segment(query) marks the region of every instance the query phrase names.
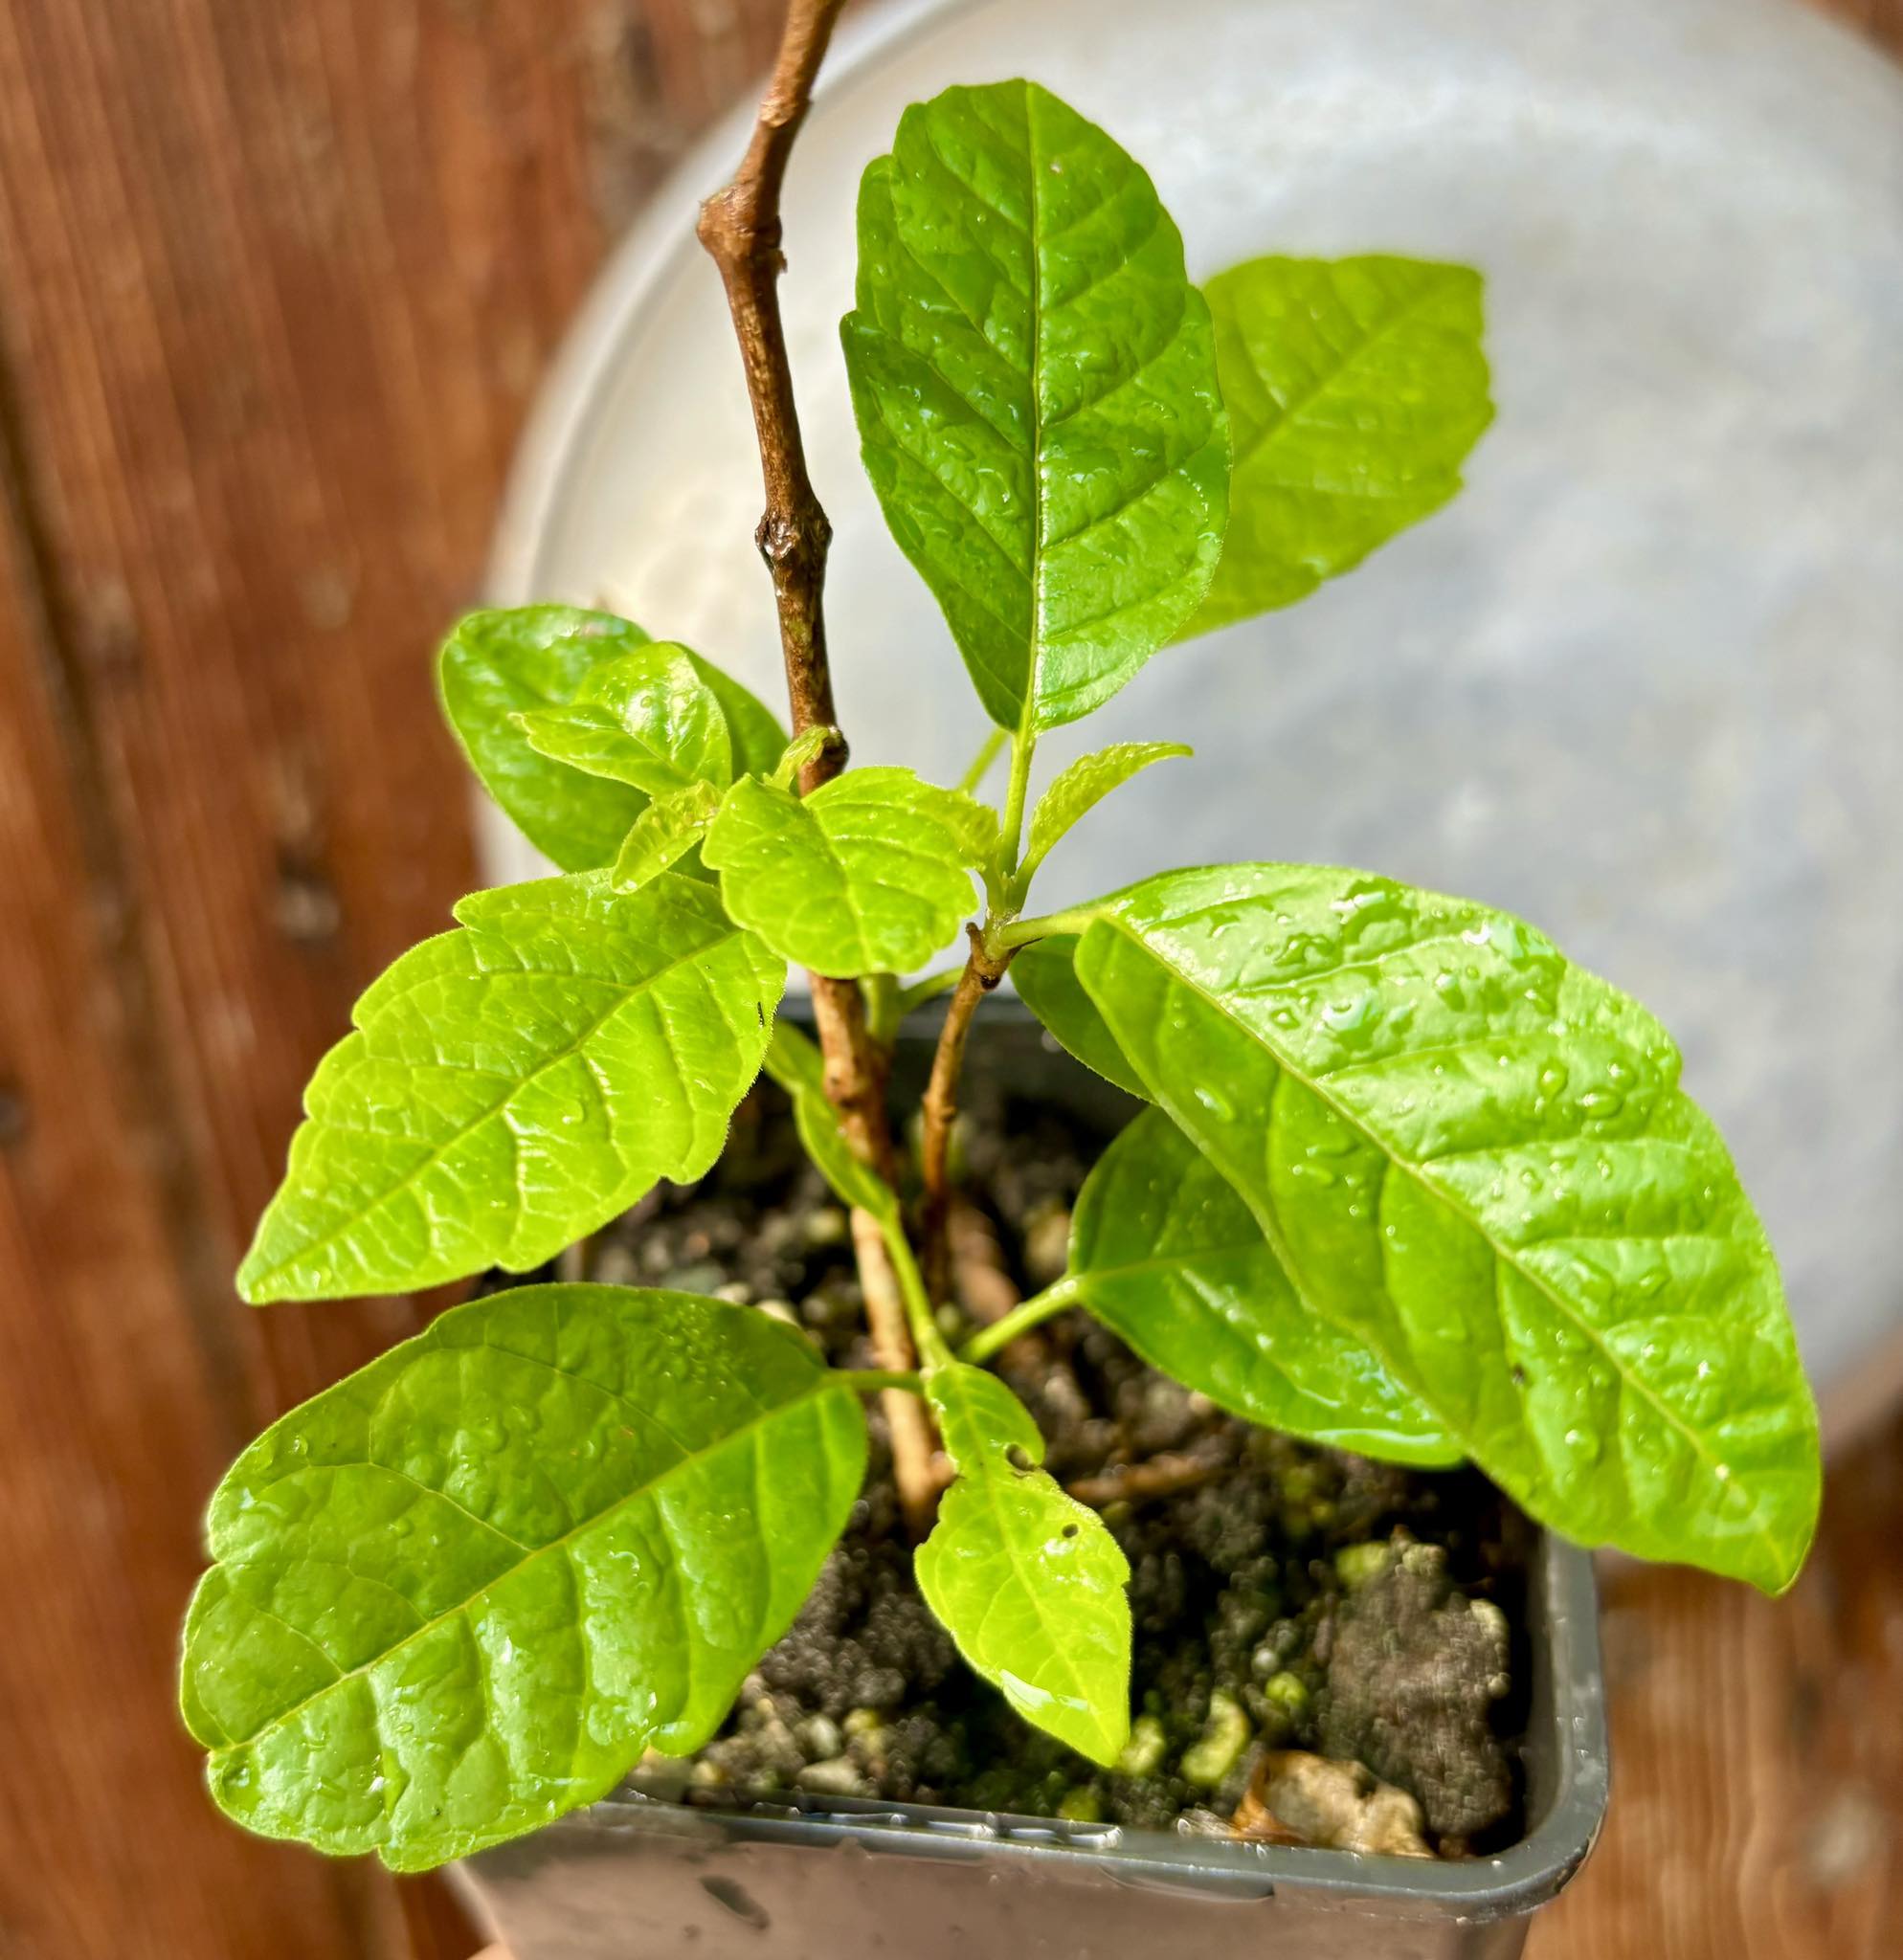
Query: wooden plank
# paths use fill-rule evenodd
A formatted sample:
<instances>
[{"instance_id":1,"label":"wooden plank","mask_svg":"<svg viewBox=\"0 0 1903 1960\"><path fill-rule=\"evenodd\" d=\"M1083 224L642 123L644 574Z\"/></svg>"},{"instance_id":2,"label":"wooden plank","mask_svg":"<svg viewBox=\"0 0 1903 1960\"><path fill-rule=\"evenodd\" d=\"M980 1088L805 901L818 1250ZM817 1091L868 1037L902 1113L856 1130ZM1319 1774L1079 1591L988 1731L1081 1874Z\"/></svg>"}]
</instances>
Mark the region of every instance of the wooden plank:
<instances>
[{"instance_id":1,"label":"wooden plank","mask_svg":"<svg viewBox=\"0 0 1903 1960\"><path fill-rule=\"evenodd\" d=\"M302 1081L363 985L472 881L465 782L436 720L426 660L436 635L473 592L502 476L529 393L613 228L763 55L768 0L725 9L712 28L685 6L546 0L320 0L295 7L234 7L217 0L6 0L0 11L0 1569L15 1610L0 1702L12 1769L0 1800L0 1947L10 1958L395 1955L407 1945L397 1895L373 1875L245 1838L211 1812L172 1707L176 1623L199 1562L195 1518L223 1461L266 1417L406 1330L409 1306L240 1309L228 1274L279 1169ZM408 1918L448 1954L455 1920L412 1895Z\"/></svg>"},{"instance_id":2,"label":"wooden plank","mask_svg":"<svg viewBox=\"0 0 1903 1960\"><path fill-rule=\"evenodd\" d=\"M1800 1584L1781 1601L1687 1571L1622 1570L1606 1585L1604 1630L1613 1733L1613 1794L1607 1830L1592 1860L1529 1943L1532 1960L1881 1960L1903 1943L1903 1418L1831 1465L1820 1539Z\"/></svg>"},{"instance_id":3,"label":"wooden plank","mask_svg":"<svg viewBox=\"0 0 1903 1960\"><path fill-rule=\"evenodd\" d=\"M66 775L74 733L36 677L28 568L10 552L0 568L0 943L8 949L0 1023L0 1565L9 1605L0 1712L11 1770L0 1781L0 1948L11 1956L274 1953L299 1960L374 1950L379 1904L359 1876L242 1838L214 1815L199 1787L194 1752L174 1721L176 1628L199 1557L193 1503L216 1475L242 1421L228 1317L195 1311L163 1210L179 1180L139 1061L141 1008L114 979L129 922L96 870Z\"/></svg>"}]
</instances>

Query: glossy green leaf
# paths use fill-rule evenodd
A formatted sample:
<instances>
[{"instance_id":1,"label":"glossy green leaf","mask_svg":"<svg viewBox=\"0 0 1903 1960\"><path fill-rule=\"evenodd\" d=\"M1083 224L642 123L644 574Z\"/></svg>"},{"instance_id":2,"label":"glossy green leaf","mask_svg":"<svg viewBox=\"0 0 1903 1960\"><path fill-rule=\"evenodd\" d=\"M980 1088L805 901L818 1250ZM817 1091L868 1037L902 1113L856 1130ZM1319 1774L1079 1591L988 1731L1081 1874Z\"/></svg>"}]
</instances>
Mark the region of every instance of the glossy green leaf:
<instances>
[{"instance_id":1,"label":"glossy green leaf","mask_svg":"<svg viewBox=\"0 0 1903 1960\"><path fill-rule=\"evenodd\" d=\"M866 1462L863 1414L801 1336L755 1310L678 1293L568 1284L520 1288L460 1307L278 1422L242 1455L212 1499L209 1570L193 1598L186 1632L181 1702L219 1806L250 1829L341 1854L374 1852L396 1870L425 1869L531 1829L605 1794L647 1747L685 1754L715 1733L749 1670L793 1620L858 1497Z\"/></svg>"},{"instance_id":2,"label":"glossy green leaf","mask_svg":"<svg viewBox=\"0 0 1903 1960\"><path fill-rule=\"evenodd\" d=\"M776 1023L765 1064L768 1075L790 1096L801 1145L835 1194L849 1206L865 1211L885 1224L897 1224L900 1205L893 1188L857 1157L840 1127L837 1112L824 1092L824 1058L814 1041L783 1019Z\"/></svg>"},{"instance_id":3,"label":"glossy green leaf","mask_svg":"<svg viewBox=\"0 0 1903 1960\"><path fill-rule=\"evenodd\" d=\"M444 713L483 786L537 849L564 870L582 871L609 863L646 800L637 792L541 756L531 749L514 718L522 713L569 702L593 667L647 643L648 635L638 627L611 615L556 605L473 612L460 620L441 647L437 673Z\"/></svg>"},{"instance_id":4,"label":"glossy green leaf","mask_svg":"<svg viewBox=\"0 0 1903 1960\"><path fill-rule=\"evenodd\" d=\"M1025 880L1041 863L1055 844L1099 802L1153 764L1167 759L1190 757L1194 752L1187 745L1154 742L1115 744L1077 759L1062 770L1041 796L1033 813L1021 872Z\"/></svg>"},{"instance_id":5,"label":"glossy green leaf","mask_svg":"<svg viewBox=\"0 0 1903 1960\"><path fill-rule=\"evenodd\" d=\"M1247 1205L1164 1113L1143 1111L1112 1143L1085 1182L1073 1216L1069 1275L1080 1303L1155 1368L1245 1420L1344 1449L1412 1464L1447 1465L1464 1454L1413 1393L1397 1383L1367 1346L1303 1303Z\"/></svg>"},{"instance_id":6,"label":"glossy green leaf","mask_svg":"<svg viewBox=\"0 0 1903 1960\"><path fill-rule=\"evenodd\" d=\"M697 781L724 790L733 778L732 747L722 708L683 647L663 641L637 649L593 668L569 704L522 713L516 719L531 747L542 755L594 775L624 783L651 797L670 796Z\"/></svg>"},{"instance_id":7,"label":"glossy green leaf","mask_svg":"<svg viewBox=\"0 0 1903 1960\"><path fill-rule=\"evenodd\" d=\"M1071 1057L1132 1096L1148 1102L1150 1092L1118 1045L1104 1019L1077 978L1074 964L1078 939L1075 935L1059 935L1030 943L1018 950L1008 971L1019 993L1047 1032Z\"/></svg>"},{"instance_id":8,"label":"glossy green leaf","mask_svg":"<svg viewBox=\"0 0 1903 1960\"><path fill-rule=\"evenodd\" d=\"M1352 871L1260 864L1164 875L1105 902L1076 952L1076 973L1153 1097L1247 1200L1306 1303L1367 1343L1497 1481L1538 1519L1578 1541L1701 1565L1778 1590L1796 1574L1813 1530L1820 1488L1816 1422L1769 1246L1715 1129L1679 1087L1680 1056L1654 1017L1510 916Z\"/></svg>"},{"instance_id":9,"label":"glossy green leaf","mask_svg":"<svg viewBox=\"0 0 1903 1960\"><path fill-rule=\"evenodd\" d=\"M688 656L701 679L712 691L726 720L731 746L734 775L746 773L767 774L775 768L788 745L788 735L775 715L749 689L712 662L690 651Z\"/></svg>"},{"instance_id":10,"label":"glossy green leaf","mask_svg":"<svg viewBox=\"0 0 1903 1960\"><path fill-rule=\"evenodd\" d=\"M447 719L486 789L533 844L563 870L586 871L612 863L627 832L647 804L645 793L535 753L515 717L571 703L595 669L650 643L640 628L615 616L557 605L473 612L460 621L440 650L438 688ZM718 702L729 730L735 771L766 772L774 767L787 740L772 714L750 691L695 654L687 657Z\"/></svg>"},{"instance_id":11,"label":"glossy green leaf","mask_svg":"<svg viewBox=\"0 0 1903 1960\"><path fill-rule=\"evenodd\" d=\"M616 892L634 892L683 858L700 842L718 812L722 797L710 782L697 781L652 801L630 829L615 860L611 881Z\"/></svg>"},{"instance_id":12,"label":"glossy green leaf","mask_svg":"<svg viewBox=\"0 0 1903 1960\"><path fill-rule=\"evenodd\" d=\"M926 1387L948 1454L960 1474L942 1499L938 1521L914 1561L920 1590L970 1665L1000 1689L1017 1712L1101 1765L1112 1765L1128 1741L1131 1635L1127 1559L1095 1512L1072 1499L1041 1468L1044 1443L1030 1414L995 1374L954 1362L926 1370Z\"/></svg>"},{"instance_id":13,"label":"glossy green leaf","mask_svg":"<svg viewBox=\"0 0 1903 1960\"><path fill-rule=\"evenodd\" d=\"M705 863L721 874L721 890L729 912L785 958L827 976L849 978L879 971L909 972L945 946L975 906L970 871L983 861L995 843L996 818L965 794L928 784L906 768L880 767L848 770L803 799L758 780L741 780L730 790L702 849Z\"/></svg>"},{"instance_id":14,"label":"glossy green leaf","mask_svg":"<svg viewBox=\"0 0 1903 1960\"><path fill-rule=\"evenodd\" d=\"M1261 257L1216 277L1204 289L1214 315L1222 390L1231 417L1235 457L1227 532L1214 583L1187 630L1191 635L1296 601L1452 498L1461 485L1460 466L1493 415L1483 340L1482 277L1467 267L1388 256L1336 260Z\"/></svg>"},{"instance_id":15,"label":"glossy green leaf","mask_svg":"<svg viewBox=\"0 0 1903 1960\"><path fill-rule=\"evenodd\" d=\"M1186 278L1180 237L1144 171L1106 134L1036 84L1019 80L948 91L905 112L891 152L867 167L860 195L857 304L841 328L864 462L894 537L940 602L986 710L999 725L1034 732L1074 720L1105 702L1186 623L1208 585L1220 548L1226 501L1228 447L1207 306Z\"/></svg>"},{"instance_id":16,"label":"glossy green leaf","mask_svg":"<svg viewBox=\"0 0 1903 1960\"><path fill-rule=\"evenodd\" d=\"M731 1111L758 1073L785 976L782 963L727 917L712 887L670 873L624 897L599 873L547 880L474 895L456 907L460 925L402 955L357 1003L354 1031L317 1068L282 1186L266 1213L237 1280L242 1296L256 1303L409 1290L499 1266L530 1269L624 1210L661 1177L687 1181L707 1171L723 1147Z\"/></svg>"}]
</instances>

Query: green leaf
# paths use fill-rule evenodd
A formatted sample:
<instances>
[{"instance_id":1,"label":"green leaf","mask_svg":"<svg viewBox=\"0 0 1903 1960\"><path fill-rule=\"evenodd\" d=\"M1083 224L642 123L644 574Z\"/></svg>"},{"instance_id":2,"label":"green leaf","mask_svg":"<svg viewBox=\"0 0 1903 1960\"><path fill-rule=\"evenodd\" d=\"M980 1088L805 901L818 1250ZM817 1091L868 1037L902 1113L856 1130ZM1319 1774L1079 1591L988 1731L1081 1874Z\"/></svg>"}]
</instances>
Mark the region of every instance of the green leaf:
<instances>
[{"instance_id":1,"label":"green leaf","mask_svg":"<svg viewBox=\"0 0 1903 1960\"><path fill-rule=\"evenodd\" d=\"M1019 875L1024 883L1060 839L1100 801L1153 764L1167 759L1191 757L1193 749L1182 744L1153 742L1116 744L1076 759L1059 773L1040 800L1032 816L1028 843Z\"/></svg>"},{"instance_id":2,"label":"green leaf","mask_svg":"<svg viewBox=\"0 0 1903 1960\"><path fill-rule=\"evenodd\" d=\"M1076 935L1059 935L1029 943L1017 951L1009 970L1014 987L1043 1027L1072 1058L1135 1098L1150 1101L1148 1089L1118 1045L1104 1019L1077 978L1074 963L1079 941Z\"/></svg>"},{"instance_id":3,"label":"green leaf","mask_svg":"<svg viewBox=\"0 0 1903 1960\"><path fill-rule=\"evenodd\" d=\"M1155 1100L1245 1197L1305 1303L1369 1345L1494 1479L1536 1518L1578 1541L1701 1565L1778 1590L1796 1575L1814 1528L1820 1479L1815 1417L1769 1245L1715 1129L1679 1087L1680 1056L1654 1018L1515 918L1350 870L1257 864L1166 874L1105 902L1076 952L1076 973Z\"/></svg>"},{"instance_id":4,"label":"green leaf","mask_svg":"<svg viewBox=\"0 0 1903 1960\"><path fill-rule=\"evenodd\" d=\"M949 90L902 117L892 153L867 167L860 194L857 303L841 329L865 465L894 537L939 601L986 710L999 725L1033 733L1074 720L1105 702L1185 624L1206 590L1220 550L1226 502L1228 446L1207 306L1186 278L1180 237L1144 171L1108 136L1036 84L1019 80Z\"/></svg>"},{"instance_id":5,"label":"green leaf","mask_svg":"<svg viewBox=\"0 0 1903 1960\"><path fill-rule=\"evenodd\" d=\"M766 1071L791 1098L797 1130L806 1152L839 1198L891 1226L899 1220L898 1197L890 1185L856 1155L840 1127L836 1110L824 1092L824 1058L814 1041L783 1019L776 1023L765 1063Z\"/></svg>"},{"instance_id":6,"label":"green leaf","mask_svg":"<svg viewBox=\"0 0 1903 1960\"><path fill-rule=\"evenodd\" d=\"M519 714L517 721L536 752L587 772L633 786L651 798L671 795L699 780L723 791L733 779L732 746L722 708L683 647L656 642L598 665L589 674L570 704Z\"/></svg>"},{"instance_id":7,"label":"green leaf","mask_svg":"<svg viewBox=\"0 0 1903 1960\"><path fill-rule=\"evenodd\" d=\"M1450 500L1461 486L1460 466L1492 417L1483 337L1482 277L1470 268L1383 256L1322 261L1268 256L1218 275L1204 289L1214 316L1222 392L1231 416L1235 457L1227 532L1215 580L1184 636L1297 601Z\"/></svg>"},{"instance_id":8,"label":"green leaf","mask_svg":"<svg viewBox=\"0 0 1903 1960\"><path fill-rule=\"evenodd\" d=\"M438 686L446 716L484 787L535 846L564 870L583 871L609 864L648 800L642 792L535 753L515 717L571 703L595 669L650 643L641 628L608 614L557 605L471 612L453 631L438 656ZM686 656L715 697L728 724L736 771L764 772L774 767L787 740L775 720L750 692L695 654Z\"/></svg>"},{"instance_id":9,"label":"green leaf","mask_svg":"<svg viewBox=\"0 0 1903 1960\"><path fill-rule=\"evenodd\" d=\"M712 1737L750 1669L792 1622L858 1497L866 1460L862 1413L800 1336L754 1310L683 1294L584 1285L520 1288L443 1313L428 1329L282 1418L242 1455L212 1499L211 1556L187 1621L181 1701L218 1805L249 1829L341 1854L375 1852L395 1870L425 1869L536 1827L605 1794L647 1747L686 1754Z\"/></svg>"},{"instance_id":10,"label":"green leaf","mask_svg":"<svg viewBox=\"0 0 1903 1960\"><path fill-rule=\"evenodd\" d=\"M240 1293L254 1303L410 1290L500 1265L526 1271L620 1213L662 1177L685 1181L705 1173L723 1147L730 1112L758 1073L784 977L782 963L726 916L711 886L668 873L632 895L617 895L601 873L552 879L474 895L455 908L461 925L402 955L357 1003L354 1032L325 1058L306 1091L307 1119L292 1139L288 1171L237 1277Z\"/></svg>"},{"instance_id":11,"label":"green leaf","mask_svg":"<svg viewBox=\"0 0 1903 1960\"><path fill-rule=\"evenodd\" d=\"M564 870L580 871L609 863L646 800L638 793L538 755L528 746L514 719L520 713L570 702L593 668L647 643L648 635L638 627L611 615L556 605L474 612L461 619L441 647L437 673L444 713L483 786L535 847Z\"/></svg>"},{"instance_id":12,"label":"green leaf","mask_svg":"<svg viewBox=\"0 0 1903 1960\"><path fill-rule=\"evenodd\" d=\"M721 796L711 782L698 781L651 802L631 828L615 861L611 881L616 892L628 893L639 889L696 847L719 811Z\"/></svg>"},{"instance_id":13,"label":"green leaf","mask_svg":"<svg viewBox=\"0 0 1903 1960\"><path fill-rule=\"evenodd\" d=\"M1413 1394L1396 1382L1367 1346L1304 1305L1248 1207L1166 1115L1153 1108L1142 1113L1117 1136L1086 1181L1074 1213L1069 1272L1080 1303L1153 1367L1248 1421L1337 1447L1400 1462L1445 1466L1464 1454Z\"/></svg>"},{"instance_id":14,"label":"green leaf","mask_svg":"<svg viewBox=\"0 0 1903 1960\"><path fill-rule=\"evenodd\" d=\"M734 783L702 849L705 863L719 873L728 911L786 959L830 977L850 978L878 971L909 972L944 946L974 908L970 871L983 862L996 842L996 820L969 796L926 783L907 768L881 767L848 770L803 799L754 779Z\"/></svg>"},{"instance_id":15,"label":"green leaf","mask_svg":"<svg viewBox=\"0 0 1903 1960\"><path fill-rule=\"evenodd\" d=\"M774 714L743 684L696 653L686 649L688 658L702 681L711 690L724 717L729 736L733 774L767 774L775 768L788 745L788 736Z\"/></svg>"},{"instance_id":16,"label":"green leaf","mask_svg":"<svg viewBox=\"0 0 1903 1960\"><path fill-rule=\"evenodd\" d=\"M1113 1764L1129 1739L1131 1620L1125 1587L1131 1574L1127 1559L1095 1512L1072 1499L1041 1469L1044 1442L1029 1414L994 1374L954 1362L926 1370L926 1391L958 1477L945 1495L934 1529L915 1556L920 1591L973 1669L1000 1688L1018 1713L1104 1767Z\"/></svg>"}]
</instances>

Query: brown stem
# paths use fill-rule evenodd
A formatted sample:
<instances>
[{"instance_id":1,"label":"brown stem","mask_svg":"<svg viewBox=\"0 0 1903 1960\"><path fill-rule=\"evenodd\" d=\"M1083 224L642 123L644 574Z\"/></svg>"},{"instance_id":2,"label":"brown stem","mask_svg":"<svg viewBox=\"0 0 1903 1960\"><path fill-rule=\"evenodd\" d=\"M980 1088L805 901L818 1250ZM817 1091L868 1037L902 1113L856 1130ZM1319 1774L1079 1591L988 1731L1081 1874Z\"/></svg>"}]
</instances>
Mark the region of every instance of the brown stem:
<instances>
[{"instance_id":1,"label":"brown stem","mask_svg":"<svg viewBox=\"0 0 1903 1960\"><path fill-rule=\"evenodd\" d=\"M998 955L989 951L978 927L968 925L970 953L944 1017L922 1109L921 1172L924 1191L923 1224L923 1270L928 1289L934 1302L946 1298L949 1277L947 1227L951 1202L950 1160L952 1132L958 1109L958 1091L968 1034L979 1001L999 985L1013 954L1009 948Z\"/></svg>"},{"instance_id":2,"label":"brown stem","mask_svg":"<svg viewBox=\"0 0 1903 1960\"><path fill-rule=\"evenodd\" d=\"M911 1537L921 1540L931 1527L942 1484L934 1434L927 1406L917 1395L903 1390L884 1390L881 1394L901 1510ZM851 1214L851 1230L866 1302L871 1345L879 1366L906 1371L917 1367L903 1304L878 1220L857 1209ZM902 1365L894 1358L902 1349L907 1358Z\"/></svg>"},{"instance_id":3,"label":"brown stem","mask_svg":"<svg viewBox=\"0 0 1903 1960\"><path fill-rule=\"evenodd\" d=\"M732 182L703 204L697 233L720 271L739 343L756 430L767 502L755 538L773 580L794 735L813 726L837 725L820 600L831 527L814 491L806 464L777 296L777 279L785 265L781 245L780 193L793 145L809 108L812 86L843 0L791 0L779 52L746 155ZM801 790L808 792L840 771L845 756L836 744L817 755L802 771Z\"/></svg>"},{"instance_id":4,"label":"brown stem","mask_svg":"<svg viewBox=\"0 0 1903 1960\"><path fill-rule=\"evenodd\" d=\"M1068 1483L1065 1488L1077 1501L1098 1507L1120 1502L1134 1503L1192 1489L1218 1479L1233 1466L1234 1457L1228 1451L1161 1454L1135 1464L1122 1466Z\"/></svg>"},{"instance_id":5,"label":"brown stem","mask_svg":"<svg viewBox=\"0 0 1903 1960\"><path fill-rule=\"evenodd\" d=\"M830 525L809 479L776 288L785 262L781 248L780 193L794 143L810 105L812 88L843 0L791 0L777 57L746 155L733 180L702 206L697 234L720 271L742 356L762 467L766 506L755 538L773 582L793 732L838 724L825 641L822 596ZM825 1087L855 1153L889 1178L893 1167L884 1059L871 1035L857 984L811 975L816 1028L825 1061ZM854 1237L875 1352L881 1367L903 1372L916 1364L895 1274L878 1231L854 1217ZM929 1517L934 1498L930 1428L915 1397L890 1390L883 1395L902 1503L915 1529ZM842 744L823 748L801 771L800 792L809 793L840 771L846 758Z\"/></svg>"}]
</instances>

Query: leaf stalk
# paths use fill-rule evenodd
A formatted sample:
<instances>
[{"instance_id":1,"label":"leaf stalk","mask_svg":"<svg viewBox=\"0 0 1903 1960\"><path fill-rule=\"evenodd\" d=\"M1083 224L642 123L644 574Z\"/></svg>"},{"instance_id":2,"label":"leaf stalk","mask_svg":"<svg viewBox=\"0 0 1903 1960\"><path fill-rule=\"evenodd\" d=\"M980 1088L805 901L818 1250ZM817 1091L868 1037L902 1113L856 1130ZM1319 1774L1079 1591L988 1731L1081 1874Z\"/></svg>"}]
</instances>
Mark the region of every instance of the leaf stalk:
<instances>
[{"instance_id":1,"label":"leaf stalk","mask_svg":"<svg viewBox=\"0 0 1903 1960\"><path fill-rule=\"evenodd\" d=\"M1077 1304L1081 1297L1081 1288L1073 1276L1066 1275L969 1338L958 1349L957 1359L971 1365L979 1365L1038 1325Z\"/></svg>"}]
</instances>

